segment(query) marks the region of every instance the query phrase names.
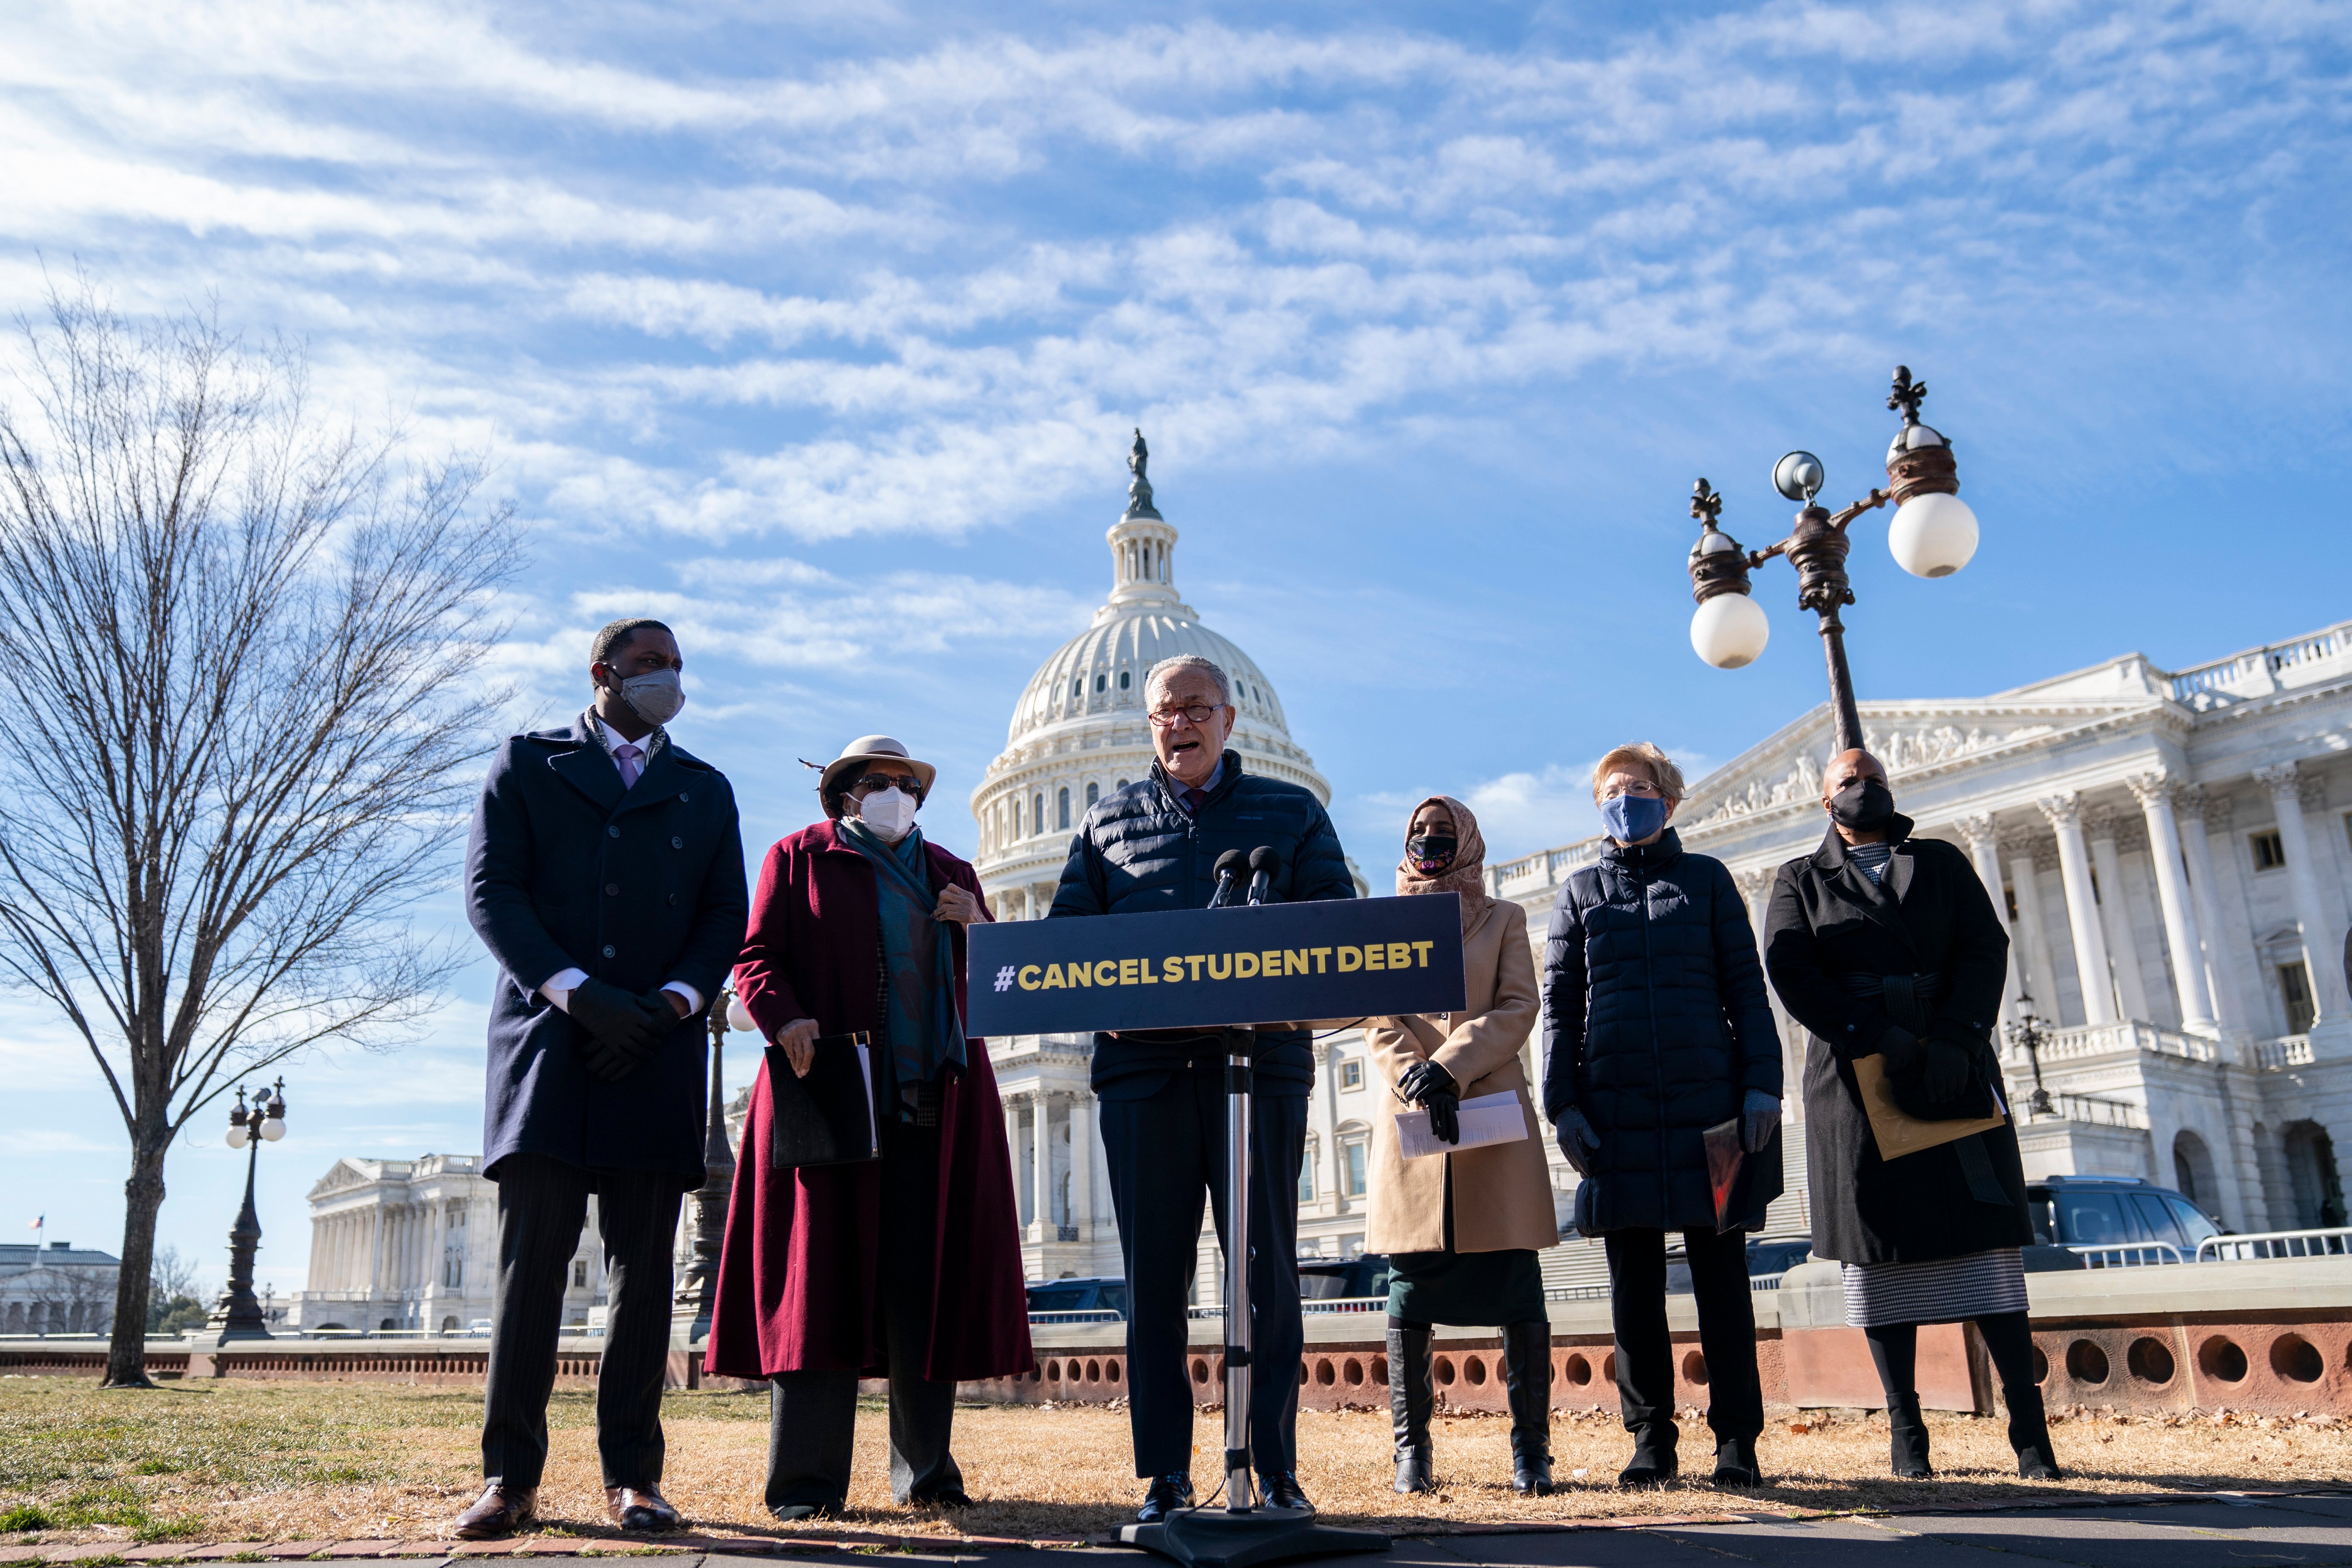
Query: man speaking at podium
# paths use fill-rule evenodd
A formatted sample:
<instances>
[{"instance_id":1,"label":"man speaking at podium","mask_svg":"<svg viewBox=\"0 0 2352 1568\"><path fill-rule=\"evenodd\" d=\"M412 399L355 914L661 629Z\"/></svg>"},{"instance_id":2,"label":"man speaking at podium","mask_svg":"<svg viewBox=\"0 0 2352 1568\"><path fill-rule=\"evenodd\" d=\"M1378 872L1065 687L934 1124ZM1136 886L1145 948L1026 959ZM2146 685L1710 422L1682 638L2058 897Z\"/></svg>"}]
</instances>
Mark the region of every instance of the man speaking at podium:
<instances>
[{"instance_id":1,"label":"man speaking at podium","mask_svg":"<svg viewBox=\"0 0 2352 1568\"><path fill-rule=\"evenodd\" d=\"M1138 1476L1151 1480L1139 1520L1155 1523L1191 1501L1193 1399L1187 1364L1186 1283L1193 1269L1204 1190L1225 1235L1223 1173L1227 1117L1223 1037L1214 1030L1173 1029L1097 1034L1091 1068L1121 1244L1129 1305L1127 1341L1130 1420ZM1305 787L1244 773L1240 756L1224 746L1236 717L1226 673L1207 658L1185 654L1155 664L1144 685L1156 762L1150 775L1090 806L1075 836L1048 919L1203 909L1216 889L1215 865L1225 852L1271 848L1279 858L1261 901L1297 902L1352 898L1356 891L1337 835L1322 805ZM1252 1450L1269 1506L1309 1509L1295 1474L1296 1396L1303 1339L1296 1265L1297 1192L1314 1068L1308 1030L1258 1030L1251 1141ZM1229 901L1244 901L1238 881Z\"/></svg>"}]
</instances>

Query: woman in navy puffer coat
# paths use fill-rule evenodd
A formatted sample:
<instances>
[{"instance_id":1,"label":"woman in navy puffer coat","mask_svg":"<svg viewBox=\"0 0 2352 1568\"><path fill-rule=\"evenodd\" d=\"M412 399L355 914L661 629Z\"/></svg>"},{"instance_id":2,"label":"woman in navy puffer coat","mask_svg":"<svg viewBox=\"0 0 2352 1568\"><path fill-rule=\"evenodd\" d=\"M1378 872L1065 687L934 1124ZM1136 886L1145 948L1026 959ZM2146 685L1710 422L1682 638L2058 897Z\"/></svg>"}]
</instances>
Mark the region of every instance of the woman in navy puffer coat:
<instances>
[{"instance_id":1,"label":"woman in navy puffer coat","mask_svg":"<svg viewBox=\"0 0 2352 1568\"><path fill-rule=\"evenodd\" d=\"M1583 1178L1575 1205L1579 1229L1606 1237L1622 1420L1637 1445L1621 1485L1657 1484L1677 1473L1672 1353L1664 1304L1666 1230L1681 1231L1696 1295L1720 1483L1752 1484L1759 1479L1753 1447L1763 1423L1744 1240L1780 1189L1779 1126L1782 1056L1748 912L1728 868L1712 858L1685 852L1667 822L1685 790L1679 769L1646 742L1612 750L1596 768L1594 790L1611 841L1599 864L1573 872L1559 894L1547 934L1542 1023L1546 1057L1543 1098L1564 1154ZM1748 1213L1724 1216L1730 1228L1718 1236L1704 1137L1707 1129L1736 1121L1755 1168L1741 1188Z\"/></svg>"}]
</instances>

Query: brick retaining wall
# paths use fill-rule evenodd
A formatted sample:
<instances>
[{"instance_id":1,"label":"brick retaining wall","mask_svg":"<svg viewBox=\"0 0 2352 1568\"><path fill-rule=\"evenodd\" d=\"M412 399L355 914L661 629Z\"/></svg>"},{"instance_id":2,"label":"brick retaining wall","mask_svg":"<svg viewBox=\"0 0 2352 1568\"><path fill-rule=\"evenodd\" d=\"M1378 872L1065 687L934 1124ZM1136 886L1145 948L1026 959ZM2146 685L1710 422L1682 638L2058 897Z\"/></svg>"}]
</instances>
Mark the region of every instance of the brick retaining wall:
<instances>
[{"instance_id":1,"label":"brick retaining wall","mask_svg":"<svg viewBox=\"0 0 2352 1568\"><path fill-rule=\"evenodd\" d=\"M2029 1276L2038 1367L2049 1403L2151 1413L2225 1408L2265 1414L2329 1413L2352 1417L2352 1258L2200 1265ZM1861 1331L1844 1327L1834 1265L1793 1270L1780 1291L1755 1297L1759 1371L1766 1403L1783 1407L1876 1406L1880 1390ZM474 1340L338 1342L294 1340L152 1346L147 1363L154 1375L376 1382L443 1386L478 1386L488 1361L485 1342ZM993 1403L1107 1404L1128 1395L1122 1325L1038 1329L1035 1374L961 1384L962 1397ZM1310 1317L1299 1397L1307 1409L1384 1405L1388 1368L1380 1314ZM1559 1409L1614 1408L1614 1357L1605 1302L1553 1306L1553 1405ZM1972 1331L1942 1324L1922 1330L1918 1385L1928 1407L1989 1413L1996 1406L1991 1372ZM1503 1412L1506 1397L1499 1340L1475 1331L1440 1329L1433 1349L1433 1379L1441 1405L1464 1412ZM96 1377L104 1371L105 1344L0 1339L0 1372ZM1708 1379L1689 1297L1670 1298L1677 1407L1706 1405ZM1206 1409L1223 1404L1220 1324L1194 1323L1190 1368L1197 1401ZM602 1352L598 1340L567 1340L559 1352L559 1386L593 1387ZM671 1386L764 1387L702 1377L700 1349L680 1342L670 1353Z\"/></svg>"}]
</instances>

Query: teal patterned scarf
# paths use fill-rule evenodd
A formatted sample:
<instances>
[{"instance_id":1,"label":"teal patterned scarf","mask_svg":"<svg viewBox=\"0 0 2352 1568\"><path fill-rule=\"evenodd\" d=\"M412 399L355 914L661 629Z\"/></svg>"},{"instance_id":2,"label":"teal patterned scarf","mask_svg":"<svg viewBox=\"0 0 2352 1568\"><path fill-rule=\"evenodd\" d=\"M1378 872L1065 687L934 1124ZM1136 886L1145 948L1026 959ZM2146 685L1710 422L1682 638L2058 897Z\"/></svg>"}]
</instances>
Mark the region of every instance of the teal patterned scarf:
<instances>
[{"instance_id":1,"label":"teal patterned scarf","mask_svg":"<svg viewBox=\"0 0 2352 1568\"><path fill-rule=\"evenodd\" d=\"M915 1119L921 1085L934 1081L945 1064L966 1064L966 1040L954 990L955 973L951 923L930 919L938 900L929 889L922 834L916 828L893 846L854 816L839 820L842 839L866 858L876 869L887 993L886 1038L890 1053L902 1121Z\"/></svg>"}]
</instances>

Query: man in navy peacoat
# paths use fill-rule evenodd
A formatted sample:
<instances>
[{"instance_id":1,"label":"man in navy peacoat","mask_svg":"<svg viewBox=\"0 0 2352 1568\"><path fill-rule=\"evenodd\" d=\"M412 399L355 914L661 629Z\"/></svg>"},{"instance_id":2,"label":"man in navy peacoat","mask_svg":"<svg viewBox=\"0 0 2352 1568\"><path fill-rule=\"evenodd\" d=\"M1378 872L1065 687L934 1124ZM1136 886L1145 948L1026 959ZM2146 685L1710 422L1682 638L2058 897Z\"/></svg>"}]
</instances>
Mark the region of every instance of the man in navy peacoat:
<instances>
[{"instance_id":1,"label":"man in navy peacoat","mask_svg":"<svg viewBox=\"0 0 2352 1568\"><path fill-rule=\"evenodd\" d=\"M607 1270L608 1328L598 1383L598 1440L610 1517L625 1529L673 1528L677 1515L657 1493L664 1448L658 1412L669 1341L672 1245L683 1194L704 1181L705 1016L740 951L749 908L737 807L726 775L675 745L661 726L683 703L677 641L661 623L633 619L604 627L590 649L593 705L569 727L510 737L494 761L473 824L467 861L467 915L500 968L489 1014L484 1173L499 1184L499 1251L483 1436L485 1492L456 1526L463 1539L504 1534L531 1520L547 1448L545 1415L571 1265L593 1194Z\"/></svg>"}]
</instances>

